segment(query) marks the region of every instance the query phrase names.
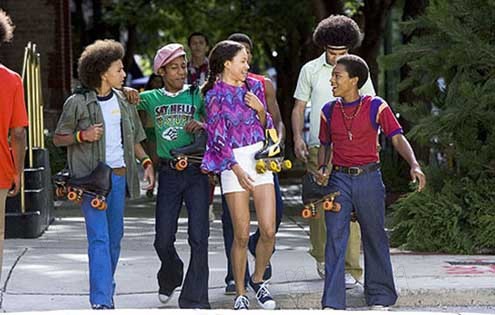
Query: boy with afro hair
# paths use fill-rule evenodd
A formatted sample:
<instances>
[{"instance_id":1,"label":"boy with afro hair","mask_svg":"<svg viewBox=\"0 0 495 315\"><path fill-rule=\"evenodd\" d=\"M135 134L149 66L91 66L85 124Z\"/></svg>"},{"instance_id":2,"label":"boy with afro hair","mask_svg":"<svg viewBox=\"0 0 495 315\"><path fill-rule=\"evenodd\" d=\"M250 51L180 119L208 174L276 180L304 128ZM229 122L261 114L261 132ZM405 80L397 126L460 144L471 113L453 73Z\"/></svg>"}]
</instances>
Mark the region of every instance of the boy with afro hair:
<instances>
[{"instance_id":1,"label":"boy with afro hair","mask_svg":"<svg viewBox=\"0 0 495 315\"><path fill-rule=\"evenodd\" d=\"M301 69L298 80L296 90L294 94L295 102L292 114L293 137L295 154L298 159L306 163L307 171L313 173L318 169L317 158L318 148L320 144L318 137L320 119L320 111L324 104L335 99L330 84L331 74L338 57L348 54L349 50L356 48L360 45L362 37L359 27L351 18L341 15L331 15L319 23L313 34L313 41L325 51L319 57L306 63ZM362 277L363 271L359 261L360 253L360 239L359 226L358 222L352 222L346 257L345 268L346 288L350 289L356 286ZM323 209L319 207L317 216L309 221L311 249L310 253L316 260L317 271L321 278L325 278L325 252L326 234L325 217ZM303 134L304 124L304 114L307 106L310 106L310 114L309 141L305 143ZM360 90L361 94L375 95L374 88L369 78Z\"/></svg>"}]
</instances>

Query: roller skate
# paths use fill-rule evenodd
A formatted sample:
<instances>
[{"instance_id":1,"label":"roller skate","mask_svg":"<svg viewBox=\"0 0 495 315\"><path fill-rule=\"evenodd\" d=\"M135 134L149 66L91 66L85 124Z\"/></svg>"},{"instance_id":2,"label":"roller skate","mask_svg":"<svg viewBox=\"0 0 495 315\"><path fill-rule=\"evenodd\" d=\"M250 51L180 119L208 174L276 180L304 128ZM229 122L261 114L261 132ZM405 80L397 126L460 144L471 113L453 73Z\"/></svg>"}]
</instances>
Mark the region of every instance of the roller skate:
<instances>
[{"instance_id":1,"label":"roller skate","mask_svg":"<svg viewBox=\"0 0 495 315\"><path fill-rule=\"evenodd\" d=\"M316 181L317 172L309 171L303 176L302 187L302 200L304 207L301 212L301 216L304 218L319 218L317 207L321 205L325 211L332 211L336 212L340 211L341 205L334 200L336 196L340 195L340 192L331 192L326 182L321 183Z\"/></svg>"},{"instance_id":2,"label":"roller skate","mask_svg":"<svg viewBox=\"0 0 495 315\"><path fill-rule=\"evenodd\" d=\"M56 193L57 197L62 197L66 195L69 200L74 202L80 204L84 195L88 195L92 197L91 206L99 210L106 210L107 207L106 198L111 190L112 186L111 178L112 170L109 166L101 162L99 162L96 168L87 176L79 178L71 178L67 170L58 173L53 177L56 187Z\"/></svg>"},{"instance_id":3,"label":"roller skate","mask_svg":"<svg viewBox=\"0 0 495 315\"><path fill-rule=\"evenodd\" d=\"M284 156L276 130L272 128L273 129L265 129L265 139L264 144L262 149L258 151L255 155L256 163L256 169L257 173L262 174L266 172L267 170L279 173L282 169L287 170L292 168L292 164L290 160L284 160Z\"/></svg>"},{"instance_id":4,"label":"roller skate","mask_svg":"<svg viewBox=\"0 0 495 315\"><path fill-rule=\"evenodd\" d=\"M206 131L202 130L195 134L193 143L182 147L170 150L170 152L174 159L170 163L171 168L181 171L185 169L190 163L201 164L206 146L207 138Z\"/></svg>"},{"instance_id":5,"label":"roller skate","mask_svg":"<svg viewBox=\"0 0 495 315\"><path fill-rule=\"evenodd\" d=\"M341 210L341 205L335 201L336 196L340 195L340 192L336 191L338 192L333 192L326 195L321 198L304 205L304 207L300 214L304 218L311 218L317 216L317 208L321 203L323 210L327 211L338 212Z\"/></svg>"}]
</instances>

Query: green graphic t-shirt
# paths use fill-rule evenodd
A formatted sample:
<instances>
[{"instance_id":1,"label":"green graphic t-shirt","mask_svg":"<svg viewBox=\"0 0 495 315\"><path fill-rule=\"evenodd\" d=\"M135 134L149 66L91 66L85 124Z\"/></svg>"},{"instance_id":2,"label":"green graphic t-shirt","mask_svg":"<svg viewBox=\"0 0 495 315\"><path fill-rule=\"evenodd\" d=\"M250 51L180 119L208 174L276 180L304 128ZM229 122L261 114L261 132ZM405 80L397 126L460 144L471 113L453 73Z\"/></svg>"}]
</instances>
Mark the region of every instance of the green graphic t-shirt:
<instances>
[{"instance_id":1,"label":"green graphic t-shirt","mask_svg":"<svg viewBox=\"0 0 495 315\"><path fill-rule=\"evenodd\" d=\"M175 94L165 92L163 88L151 90L140 93L140 102L138 106L138 110L145 110L153 119L157 145L157 153L160 158L171 159L170 150L176 148L191 144L193 140L193 135L184 130L184 126L191 120L196 120L201 121L205 115L204 103L199 93L199 89L191 91L189 86L186 85L183 90Z\"/></svg>"}]
</instances>

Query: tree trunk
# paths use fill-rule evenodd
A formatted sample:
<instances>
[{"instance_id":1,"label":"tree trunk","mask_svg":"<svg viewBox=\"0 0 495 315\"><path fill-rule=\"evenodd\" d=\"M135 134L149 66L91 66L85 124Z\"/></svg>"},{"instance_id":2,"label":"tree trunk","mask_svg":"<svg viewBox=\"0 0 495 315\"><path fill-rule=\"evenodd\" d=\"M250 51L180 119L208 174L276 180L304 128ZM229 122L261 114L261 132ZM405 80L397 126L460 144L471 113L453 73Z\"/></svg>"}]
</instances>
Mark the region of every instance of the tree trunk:
<instances>
[{"instance_id":1,"label":"tree trunk","mask_svg":"<svg viewBox=\"0 0 495 315\"><path fill-rule=\"evenodd\" d=\"M424 14L429 1L427 0L406 0L404 5L402 19L404 21L414 19L423 14ZM403 90L399 92L399 103L412 103L416 98L411 88ZM400 77L401 81L409 76L410 68L407 64L400 68ZM409 43L413 37L421 35L416 31L415 31L408 35L404 34L402 38L402 43L405 44Z\"/></svg>"},{"instance_id":2,"label":"tree trunk","mask_svg":"<svg viewBox=\"0 0 495 315\"><path fill-rule=\"evenodd\" d=\"M360 47L355 52L364 59L369 65L372 81L376 90L378 90L378 81L379 69L377 60L382 42L382 37L385 30L387 18L395 1L396 0L365 0L365 4L363 9L364 25L363 29L364 37L363 41Z\"/></svg>"}]
</instances>

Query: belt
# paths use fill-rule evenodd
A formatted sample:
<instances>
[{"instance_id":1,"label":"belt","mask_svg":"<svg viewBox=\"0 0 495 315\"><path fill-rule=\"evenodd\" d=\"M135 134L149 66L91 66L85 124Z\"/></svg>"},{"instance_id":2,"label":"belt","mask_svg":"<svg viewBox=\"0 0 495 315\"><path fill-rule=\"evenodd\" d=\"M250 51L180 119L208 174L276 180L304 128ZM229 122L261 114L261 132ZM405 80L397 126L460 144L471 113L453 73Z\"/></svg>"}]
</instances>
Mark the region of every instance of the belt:
<instances>
[{"instance_id":1,"label":"belt","mask_svg":"<svg viewBox=\"0 0 495 315\"><path fill-rule=\"evenodd\" d=\"M371 163L365 165L349 167L339 166L334 165L333 168L334 171L341 172L350 175L354 176L358 176L362 174L369 173L380 169L380 164L378 163Z\"/></svg>"},{"instance_id":2,"label":"belt","mask_svg":"<svg viewBox=\"0 0 495 315\"><path fill-rule=\"evenodd\" d=\"M126 167L121 167L117 168L114 168L112 169L114 174L118 176L124 176L126 173Z\"/></svg>"}]
</instances>

